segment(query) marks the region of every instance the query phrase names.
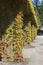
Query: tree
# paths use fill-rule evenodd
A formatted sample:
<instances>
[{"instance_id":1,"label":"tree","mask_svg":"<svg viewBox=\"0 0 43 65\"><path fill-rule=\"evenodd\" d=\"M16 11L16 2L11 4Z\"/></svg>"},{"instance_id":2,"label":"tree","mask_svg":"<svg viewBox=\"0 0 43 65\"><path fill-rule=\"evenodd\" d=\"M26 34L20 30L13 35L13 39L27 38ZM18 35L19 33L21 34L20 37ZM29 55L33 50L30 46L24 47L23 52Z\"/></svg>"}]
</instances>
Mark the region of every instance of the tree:
<instances>
[{"instance_id":1,"label":"tree","mask_svg":"<svg viewBox=\"0 0 43 65\"><path fill-rule=\"evenodd\" d=\"M43 0L41 3L40 11L41 9L41 19L43 19Z\"/></svg>"},{"instance_id":2,"label":"tree","mask_svg":"<svg viewBox=\"0 0 43 65\"><path fill-rule=\"evenodd\" d=\"M40 3L40 1L38 0L33 0L35 6L36 6L37 8Z\"/></svg>"},{"instance_id":3,"label":"tree","mask_svg":"<svg viewBox=\"0 0 43 65\"><path fill-rule=\"evenodd\" d=\"M38 11L40 19L42 25L43 27L43 2L42 0L40 4L40 0L33 0L33 4L34 4L36 10Z\"/></svg>"},{"instance_id":4,"label":"tree","mask_svg":"<svg viewBox=\"0 0 43 65\"><path fill-rule=\"evenodd\" d=\"M41 12L40 16L42 28L43 26L43 1L41 1L41 5L40 8Z\"/></svg>"},{"instance_id":5,"label":"tree","mask_svg":"<svg viewBox=\"0 0 43 65\"><path fill-rule=\"evenodd\" d=\"M33 0L33 3L36 9L39 11L39 9L40 1L38 0Z\"/></svg>"}]
</instances>

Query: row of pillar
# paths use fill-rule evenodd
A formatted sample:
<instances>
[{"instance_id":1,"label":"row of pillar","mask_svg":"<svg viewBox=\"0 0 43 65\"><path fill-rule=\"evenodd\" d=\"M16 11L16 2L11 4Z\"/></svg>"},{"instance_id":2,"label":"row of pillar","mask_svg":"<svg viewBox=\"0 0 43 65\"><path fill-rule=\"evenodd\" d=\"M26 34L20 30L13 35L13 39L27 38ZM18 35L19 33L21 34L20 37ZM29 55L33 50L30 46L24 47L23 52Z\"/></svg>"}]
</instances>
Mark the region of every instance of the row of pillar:
<instances>
[{"instance_id":1,"label":"row of pillar","mask_svg":"<svg viewBox=\"0 0 43 65\"><path fill-rule=\"evenodd\" d=\"M26 25L24 29L23 28L23 13L20 11L16 16L14 19L14 21L12 23L5 32L5 34L4 34L0 43L0 56L2 61L17 61L17 62L21 61L19 62L23 61L22 52L25 42L29 44L30 43L34 40L37 34L37 29L34 24L32 26L30 20L27 25ZM2 46L1 47L1 45L2 45Z\"/></svg>"}]
</instances>

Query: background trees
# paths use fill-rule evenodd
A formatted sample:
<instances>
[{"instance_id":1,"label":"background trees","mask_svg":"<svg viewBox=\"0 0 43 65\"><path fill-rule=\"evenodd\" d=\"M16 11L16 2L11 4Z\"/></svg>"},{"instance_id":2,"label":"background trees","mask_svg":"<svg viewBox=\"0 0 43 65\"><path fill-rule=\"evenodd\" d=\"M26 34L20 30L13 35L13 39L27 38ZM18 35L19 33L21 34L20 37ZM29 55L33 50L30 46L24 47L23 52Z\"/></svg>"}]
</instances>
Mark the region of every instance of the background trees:
<instances>
[{"instance_id":1,"label":"background trees","mask_svg":"<svg viewBox=\"0 0 43 65\"><path fill-rule=\"evenodd\" d=\"M40 19L42 27L43 25L43 0L40 2L40 0L33 0L33 2L35 9L37 9Z\"/></svg>"}]
</instances>

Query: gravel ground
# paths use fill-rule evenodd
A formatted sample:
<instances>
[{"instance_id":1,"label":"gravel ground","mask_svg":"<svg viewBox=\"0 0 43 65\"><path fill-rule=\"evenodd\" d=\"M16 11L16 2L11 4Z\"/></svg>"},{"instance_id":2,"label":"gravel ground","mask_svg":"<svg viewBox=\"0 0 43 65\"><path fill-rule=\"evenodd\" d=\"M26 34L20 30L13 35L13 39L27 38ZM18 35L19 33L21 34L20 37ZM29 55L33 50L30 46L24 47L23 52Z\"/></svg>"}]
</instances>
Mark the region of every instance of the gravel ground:
<instances>
[{"instance_id":1,"label":"gravel ground","mask_svg":"<svg viewBox=\"0 0 43 65\"><path fill-rule=\"evenodd\" d=\"M0 62L0 65L43 65L43 36L37 36L36 39L30 44L34 47L30 48L24 48L23 51L23 57L25 58L24 62L20 63L8 62Z\"/></svg>"}]
</instances>

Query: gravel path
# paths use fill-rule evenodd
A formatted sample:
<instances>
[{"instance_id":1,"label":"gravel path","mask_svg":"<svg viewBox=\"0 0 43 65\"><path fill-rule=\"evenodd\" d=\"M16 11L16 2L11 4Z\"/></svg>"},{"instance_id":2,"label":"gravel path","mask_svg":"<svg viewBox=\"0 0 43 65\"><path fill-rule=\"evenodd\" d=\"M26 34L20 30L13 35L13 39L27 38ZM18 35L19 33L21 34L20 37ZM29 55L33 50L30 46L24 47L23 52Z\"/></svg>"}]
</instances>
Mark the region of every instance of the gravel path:
<instances>
[{"instance_id":1,"label":"gravel path","mask_svg":"<svg viewBox=\"0 0 43 65\"><path fill-rule=\"evenodd\" d=\"M23 56L25 59L26 60L22 63L18 63L10 62L0 62L0 65L43 65L43 36L37 36L37 38L30 44L34 47L32 48L24 48L23 51Z\"/></svg>"},{"instance_id":2,"label":"gravel path","mask_svg":"<svg viewBox=\"0 0 43 65\"><path fill-rule=\"evenodd\" d=\"M26 65L43 65L43 36L37 36L36 41L35 39L32 45L35 46L34 50L35 48L35 52L30 59L29 63Z\"/></svg>"}]
</instances>

